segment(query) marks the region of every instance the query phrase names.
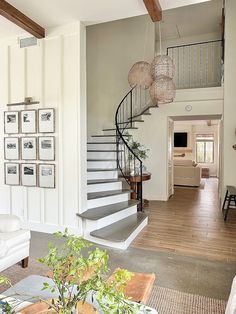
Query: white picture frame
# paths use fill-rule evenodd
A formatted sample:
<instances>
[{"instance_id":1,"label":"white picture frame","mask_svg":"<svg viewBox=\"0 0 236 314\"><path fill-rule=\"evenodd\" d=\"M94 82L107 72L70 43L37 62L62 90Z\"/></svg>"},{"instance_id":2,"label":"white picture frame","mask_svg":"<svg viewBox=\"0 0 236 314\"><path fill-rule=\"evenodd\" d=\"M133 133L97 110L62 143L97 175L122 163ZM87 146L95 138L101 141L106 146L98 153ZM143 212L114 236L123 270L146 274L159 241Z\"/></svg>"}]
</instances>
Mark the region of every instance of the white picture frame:
<instances>
[{"instance_id":1,"label":"white picture frame","mask_svg":"<svg viewBox=\"0 0 236 314\"><path fill-rule=\"evenodd\" d=\"M55 131L55 109L53 108L46 108L44 109L39 109L38 112L38 132L41 133L54 133Z\"/></svg>"},{"instance_id":2,"label":"white picture frame","mask_svg":"<svg viewBox=\"0 0 236 314\"><path fill-rule=\"evenodd\" d=\"M53 136L40 136L38 139L38 150L39 160L44 161L54 161L55 159L55 137Z\"/></svg>"},{"instance_id":3,"label":"white picture frame","mask_svg":"<svg viewBox=\"0 0 236 314\"><path fill-rule=\"evenodd\" d=\"M39 187L44 188L55 188L55 165L53 164L39 164L38 167L38 173L39 183Z\"/></svg>"},{"instance_id":4,"label":"white picture frame","mask_svg":"<svg viewBox=\"0 0 236 314\"><path fill-rule=\"evenodd\" d=\"M4 140L4 159L9 160L19 160L20 156L19 145L19 138L13 137L5 137Z\"/></svg>"},{"instance_id":5,"label":"white picture frame","mask_svg":"<svg viewBox=\"0 0 236 314\"><path fill-rule=\"evenodd\" d=\"M7 134L19 134L19 112L17 111L5 111L4 114L4 133Z\"/></svg>"},{"instance_id":6,"label":"white picture frame","mask_svg":"<svg viewBox=\"0 0 236 314\"><path fill-rule=\"evenodd\" d=\"M24 160L37 160L37 138L35 137L22 137L21 140L21 159Z\"/></svg>"},{"instance_id":7,"label":"white picture frame","mask_svg":"<svg viewBox=\"0 0 236 314\"><path fill-rule=\"evenodd\" d=\"M31 163L22 163L21 166L21 185L23 186L32 187L36 187L37 185L37 164Z\"/></svg>"},{"instance_id":8,"label":"white picture frame","mask_svg":"<svg viewBox=\"0 0 236 314\"><path fill-rule=\"evenodd\" d=\"M33 109L31 110L22 110L21 113L21 133L25 134L29 134L36 133L37 129L36 120L37 122L37 111Z\"/></svg>"},{"instance_id":9,"label":"white picture frame","mask_svg":"<svg viewBox=\"0 0 236 314\"><path fill-rule=\"evenodd\" d=\"M10 163L6 162L4 165L5 180L5 184L8 185L16 186L20 185L20 167L19 163Z\"/></svg>"}]
</instances>

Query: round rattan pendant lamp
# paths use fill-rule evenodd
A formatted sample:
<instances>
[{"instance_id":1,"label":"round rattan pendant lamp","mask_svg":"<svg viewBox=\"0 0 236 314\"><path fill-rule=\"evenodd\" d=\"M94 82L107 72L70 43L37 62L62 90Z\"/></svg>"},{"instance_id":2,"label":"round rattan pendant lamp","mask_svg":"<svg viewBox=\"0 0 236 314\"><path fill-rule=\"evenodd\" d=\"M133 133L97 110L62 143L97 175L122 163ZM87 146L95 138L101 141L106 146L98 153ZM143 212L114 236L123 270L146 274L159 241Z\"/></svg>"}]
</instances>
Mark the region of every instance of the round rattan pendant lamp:
<instances>
[{"instance_id":1,"label":"round rattan pendant lamp","mask_svg":"<svg viewBox=\"0 0 236 314\"><path fill-rule=\"evenodd\" d=\"M166 76L172 79L173 79L175 72L175 67L172 59L167 55L159 55L155 57L151 65L151 74L154 80L157 79L158 79L159 76Z\"/></svg>"},{"instance_id":2,"label":"round rattan pendant lamp","mask_svg":"<svg viewBox=\"0 0 236 314\"><path fill-rule=\"evenodd\" d=\"M171 58L167 55L162 55L162 48L161 29L161 25L159 21L159 33L160 51L160 55L156 56L153 61L151 65L151 73L153 80L153 82L150 88L150 95L153 103L157 105L170 103L174 100L176 92L176 88L173 79L175 73L175 69L174 64Z\"/></svg>"},{"instance_id":3,"label":"round rattan pendant lamp","mask_svg":"<svg viewBox=\"0 0 236 314\"><path fill-rule=\"evenodd\" d=\"M166 76L159 76L157 80L154 81L150 88L150 95L153 102L158 105L163 104L167 104L173 102L174 98L175 98L176 90L175 85L172 79Z\"/></svg>"},{"instance_id":4,"label":"round rattan pendant lamp","mask_svg":"<svg viewBox=\"0 0 236 314\"><path fill-rule=\"evenodd\" d=\"M151 65L147 62L143 61L139 61L134 64L130 70L128 76L128 81L131 87L132 87L136 86L141 87L144 89L148 89L151 85L153 81L151 73Z\"/></svg>"}]
</instances>

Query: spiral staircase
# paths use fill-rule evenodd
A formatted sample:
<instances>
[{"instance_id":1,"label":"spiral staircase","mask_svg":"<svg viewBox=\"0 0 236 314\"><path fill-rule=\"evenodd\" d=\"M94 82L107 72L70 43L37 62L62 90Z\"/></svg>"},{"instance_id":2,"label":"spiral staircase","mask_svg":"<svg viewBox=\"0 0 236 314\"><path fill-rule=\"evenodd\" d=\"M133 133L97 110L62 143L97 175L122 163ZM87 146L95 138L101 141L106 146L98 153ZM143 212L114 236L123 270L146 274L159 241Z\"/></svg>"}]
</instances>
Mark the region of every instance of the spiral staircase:
<instances>
[{"instance_id":1,"label":"spiral staircase","mask_svg":"<svg viewBox=\"0 0 236 314\"><path fill-rule=\"evenodd\" d=\"M133 87L125 96L120 103L116 111L114 128L103 129L102 134L92 135L90 140L87 144L87 205L87 211L77 215L82 219L83 223L84 237L88 240L98 244L120 249L126 249L141 231L148 224L148 216L143 212L142 181L140 191L131 190L130 175L142 177L142 162L132 149L130 143L131 133L138 129L139 123L145 122L146 116L151 114L149 111L150 107L157 107L152 105L148 96L148 91L142 89L138 87ZM131 192L137 193L137 199L131 199Z\"/></svg>"}]
</instances>

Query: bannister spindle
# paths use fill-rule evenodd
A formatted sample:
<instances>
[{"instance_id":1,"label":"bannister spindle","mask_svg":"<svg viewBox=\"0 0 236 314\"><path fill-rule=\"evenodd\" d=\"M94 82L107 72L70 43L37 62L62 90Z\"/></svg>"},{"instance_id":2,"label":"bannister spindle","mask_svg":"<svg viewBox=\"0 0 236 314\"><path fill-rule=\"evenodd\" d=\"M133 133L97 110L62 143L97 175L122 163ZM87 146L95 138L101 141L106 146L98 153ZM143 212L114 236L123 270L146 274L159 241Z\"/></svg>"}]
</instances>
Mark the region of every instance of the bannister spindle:
<instances>
[{"instance_id":1,"label":"bannister spindle","mask_svg":"<svg viewBox=\"0 0 236 314\"><path fill-rule=\"evenodd\" d=\"M143 182L142 177L143 173L142 168L142 162L140 162L140 182L141 180L140 185L139 192L140 196L139 194L140 206L140 211L143 211Z\"/></svg>"},{"instance_id":2,"label":"bannister spindle","mask_svg":"<svg viewBox=\"0 0 236 314\"><path fill-rule=\"evenodd\" d=\"M140 113L142 111L142 107L141 96L141 87L139 87L139 95L140 109Z\"/></svg>"},{"instance_id":3,"label":"bannister spindle","mask_svg":"<svg viewBox=\"0 0 236 314\"><path fill-rule=\"evenodd\" d=\"M130 98L130 119L131 129L133 126L133 101L132 96L133 92L131 89Z\"/></svg>"},{"instance_id":4,"label":"bannister spindle","mask_svg":"<svg viewBox=\"0 0 236 314\"><path fill-rule=\"evenodd\" d=\"M126 130L129 126L133 126L133 119L136 114L135 110L136 110L135 104L139 102L136 102L136 95L141 105L142 103L142 90L138 91L136 87L134 92L133 89L123 98L116 111L115 119L116 131L116 139L117 161L117 167L120 171L121 174L131 188L132 182L136 179L131 177L135 177L139 176L139 171L136 171L136 163L138 163L138 170L141 165L141 160L134 152L129 144L129 138L125 137ZM138 200L140 198L139 194L139 190L137 189L137 185L134 185L135 192ZM125 113L127 115L125 118ZM142 182L142 176L141 179Z\"/></svg>"}]
</instances>

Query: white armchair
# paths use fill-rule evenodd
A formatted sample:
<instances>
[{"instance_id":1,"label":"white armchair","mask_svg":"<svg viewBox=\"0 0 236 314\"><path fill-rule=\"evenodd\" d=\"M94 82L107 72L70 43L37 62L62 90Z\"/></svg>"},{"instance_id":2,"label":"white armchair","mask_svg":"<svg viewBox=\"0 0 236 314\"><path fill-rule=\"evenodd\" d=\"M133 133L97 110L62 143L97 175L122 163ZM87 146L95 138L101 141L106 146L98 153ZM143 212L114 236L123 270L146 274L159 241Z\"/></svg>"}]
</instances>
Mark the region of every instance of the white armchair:
<instances>
[{"instance_id":1,"label":"white armchair","mask_svg":"<svg viewBox=\"0 0 236 314\"><path fill-rule=\"evenodd\" d=\"M13 265L21 261L22 263L22 267L25 268L28 266L29 251L30 245L30 231L28 230L21 229L21 223L20 219L16 216L12 215L6 215L0 214L0 272Z\"/></svg>"}]
</instances>

